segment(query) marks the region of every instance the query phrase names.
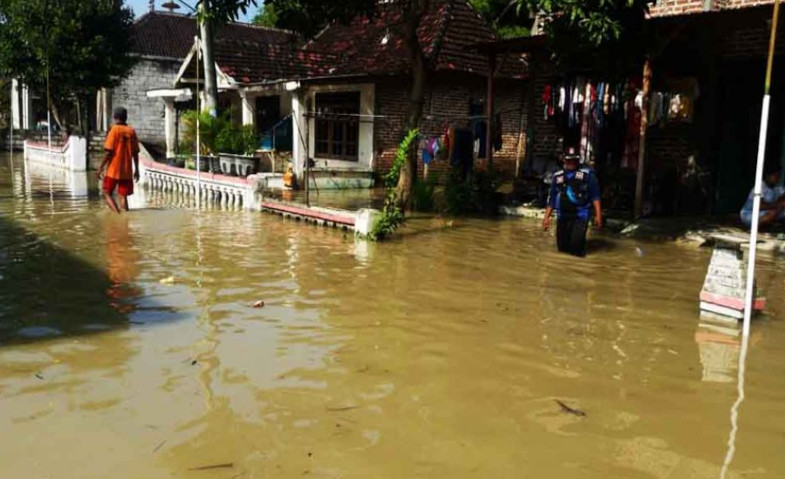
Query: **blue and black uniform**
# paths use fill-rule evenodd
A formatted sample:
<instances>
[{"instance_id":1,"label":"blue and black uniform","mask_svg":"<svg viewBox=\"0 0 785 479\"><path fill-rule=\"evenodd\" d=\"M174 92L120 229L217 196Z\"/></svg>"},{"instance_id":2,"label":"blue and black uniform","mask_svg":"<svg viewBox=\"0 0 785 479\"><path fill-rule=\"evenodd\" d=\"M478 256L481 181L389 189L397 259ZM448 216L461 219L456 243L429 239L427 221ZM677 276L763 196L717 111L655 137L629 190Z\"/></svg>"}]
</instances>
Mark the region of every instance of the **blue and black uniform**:
<instances>
[{"instance_id":1,"label":"blue and black uniform","mask_svg":"<svg viewBox=\"0 0 785 479\"><path fill-rule=\"evenodd\" d=\"M582 257L586 255L586 235L589 219L594 201L600 201L600 190L596 176L589 168L581 168L574 170L562 170L555 173L552 180L549 196L548 205L556 211L558 216L557 233L557 246L559 251Z\"/></svg>"}]
</instances>

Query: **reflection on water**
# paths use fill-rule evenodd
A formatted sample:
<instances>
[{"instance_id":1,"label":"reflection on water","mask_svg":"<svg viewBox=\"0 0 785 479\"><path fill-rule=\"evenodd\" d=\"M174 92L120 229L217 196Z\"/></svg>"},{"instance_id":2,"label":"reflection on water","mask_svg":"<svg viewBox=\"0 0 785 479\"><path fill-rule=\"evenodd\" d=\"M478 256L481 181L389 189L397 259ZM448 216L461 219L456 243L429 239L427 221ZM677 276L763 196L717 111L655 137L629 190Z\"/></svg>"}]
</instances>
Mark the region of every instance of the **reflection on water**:
<instances>
[{"instance_id":1,"label":"reflection on water","mask_svg":"<svg viewBox=\"0 0 785 479\"><path fill-rule=\"evenodd\" d=\"M109 214L93 192L71 196L68 178L49 176L0 159L0 426L0 477L132 478L217 477L469 477L644 478L719 477L729 437L728 411L734 402L738 336L733 327L711 324L698 316L696 299L710 254L667 244L637 244L599 237L600 250L583 262L554 254L552 240L529 221L506 221L413 219L406 237L381 245L358 241L343 232L316 228L257 213L194 209L181 199L155 193L135 195L136 210L120 217ZM746 395L730 477L783 477L785 465L779 458L785 408L782 352L783 266L764 257L758 281L768 294L769 313L755 324L748 365ZM556 400L587 415L566 413Z\"/></svg>"},{"instance_id":2,"label":"reflection on water","mask_svg":"<svg viewBox=\"0 0 785 479\"><path fill-rule=\"evenodd\" d=\"M695 340L699 347L701 362L703 366L703 381L729 383L735 381L739 358L739 348L741 341L741 330L740 323L735 320L731 321L723 317L706 312L701 312L701 321L695 335Z\"/></svg>"}]
</instances>

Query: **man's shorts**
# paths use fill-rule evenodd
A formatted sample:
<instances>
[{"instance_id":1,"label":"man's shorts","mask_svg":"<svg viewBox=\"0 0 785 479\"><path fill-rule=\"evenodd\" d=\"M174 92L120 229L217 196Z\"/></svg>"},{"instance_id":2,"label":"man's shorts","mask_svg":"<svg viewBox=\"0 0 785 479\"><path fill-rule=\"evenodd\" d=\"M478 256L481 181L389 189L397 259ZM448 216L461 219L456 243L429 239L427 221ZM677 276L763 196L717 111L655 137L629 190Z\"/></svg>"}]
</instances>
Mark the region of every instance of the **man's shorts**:
<instances>
[{"instance_id":1,"label":"man's shorts","mask_svg":"<svg viewBox=\"0 0 785 479\"><path fill-rule=\"evenodd\" d=\"M105 176L103 184L103 189L106 193L111 195L114 191L116 187L117 193L122 196L128 196L133 195L134 189L134 184L133 180L119 180L114 178L106 177Z\"/></svg>"},{"instance_id":2,"label":"man's shorts","mask_svg":"<svg viewBox=\"0 0 785 479\"><path fill-rule=\"evenodd\" d=\"M747 226L751 226L752 222L752 211L742 210L740 214L741 221ZM760 210L759 218L762 218L768 214L770 210ZM777 219L780 220L785 220L785 211L782 211L779 215Z\"/></svg>"}]
</instances>

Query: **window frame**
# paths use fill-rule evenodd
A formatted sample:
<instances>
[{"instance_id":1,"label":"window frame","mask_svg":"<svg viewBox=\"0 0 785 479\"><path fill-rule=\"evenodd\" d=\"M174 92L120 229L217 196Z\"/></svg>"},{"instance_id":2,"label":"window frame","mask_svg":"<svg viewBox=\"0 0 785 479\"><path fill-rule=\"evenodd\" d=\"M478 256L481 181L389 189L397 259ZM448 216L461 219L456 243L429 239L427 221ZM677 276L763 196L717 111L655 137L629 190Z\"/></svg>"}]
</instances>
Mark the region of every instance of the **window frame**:
<instances>
[{"instance_id":1,"label":"window frame","mask_svg":"<svg viewBox=\"0 0 785 479\"><path fill-rule=\"evenodd\" d=\"M315 111L314 118L314 157L322 159L359 162L360 156L360 124L359 117L361 109L361 91L342 91L340 92L316 92L314 96Z\"/></svg>"}]
</instances>

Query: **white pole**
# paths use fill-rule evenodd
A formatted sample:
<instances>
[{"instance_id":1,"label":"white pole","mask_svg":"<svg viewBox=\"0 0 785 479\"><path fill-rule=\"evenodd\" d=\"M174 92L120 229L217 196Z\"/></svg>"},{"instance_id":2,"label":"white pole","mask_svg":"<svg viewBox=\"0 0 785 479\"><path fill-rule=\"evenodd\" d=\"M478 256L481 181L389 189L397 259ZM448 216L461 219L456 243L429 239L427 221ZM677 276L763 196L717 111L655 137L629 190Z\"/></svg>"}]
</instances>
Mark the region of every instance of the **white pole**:
<instances>
[{"instance_id":1,"label":"white pole","mask_svg":"<svg viewBox=\"0 0 785 479\"><path fill-rule=\"evenodd\" d=\"M745 308L743 324L743 337L748 338L750 331L750 324L753 311L754 291L754 279L761 198L762 190L762 178L765 158L770 102L770 87L774 53L776 44L776 38L779 10L779 0L775 0L772 22L762 110L757 159L754 191L752 220L750 238L745 299Z\"/></svg>"},{"instance_id":2,"label":"white pole","mask_svg":"<svg viewBox=\"0 0 785 479\"><path fill-rule=\"evenodd\" d=\"M199 105L199 63L201 46L199 37L197 35L196 39L196 86L195 90L196 94L196 162L196 176L197 180L196 189L196 196L197 208L201 207L201 195L200 168L201 164L200 143L200 115L201 113Z\"/></svg>"},{"instance_id":3,"label":"white pole","mask_svg":"<svg viewBox=\"0 0 785 479\"><path fill-rule=\"evenodd\" d=\"M15 115L14 114L14 84L12 80L11 87L11 96L10 109L11 107L9 118L9 129L10 133L9 140L9 152L12 157L13 155L13 136ZM13 159L10 160L13 161ZM13 170L12 173L13 176Z\"/></svg>"},{"instance_id":4,"label":"white pole","mask_svg":"<svg viewBox=\"0 0 785 479\"><path fill-rule=\"evenodd\" d=\"M754 276L756 257L759 222L760 207L762 191L762 179L764 164L770 103L770 95L764 95L758 149L758 153L754 191L754 195L752 219L749 248L749 252L746 285L745 298L745 310L743 324L743 336L747 337L750 332L750 326L753 309L754 293Z\"/></svg>"}]
</instances>

